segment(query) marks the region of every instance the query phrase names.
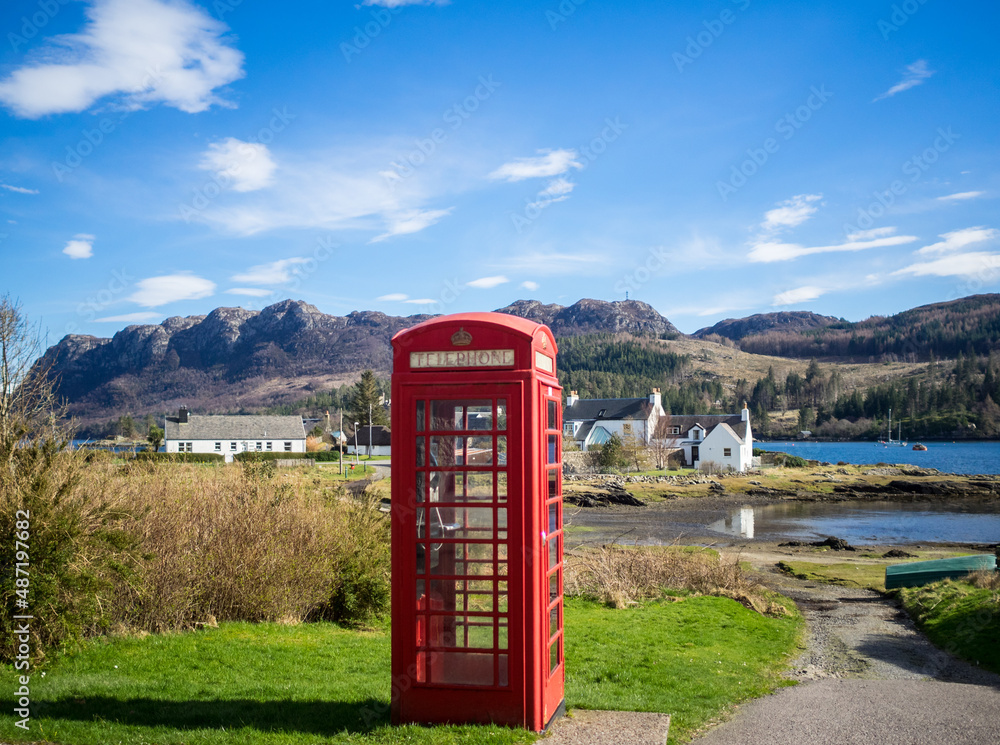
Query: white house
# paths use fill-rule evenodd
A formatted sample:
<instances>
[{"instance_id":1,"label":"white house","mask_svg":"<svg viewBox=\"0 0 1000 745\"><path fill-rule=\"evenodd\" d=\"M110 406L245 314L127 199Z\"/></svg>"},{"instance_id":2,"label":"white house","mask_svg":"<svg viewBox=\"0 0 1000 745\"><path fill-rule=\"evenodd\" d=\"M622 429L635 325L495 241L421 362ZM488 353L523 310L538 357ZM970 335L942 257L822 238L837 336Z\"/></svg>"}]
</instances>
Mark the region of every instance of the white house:
<instances>
[{"instance_id":1,"label":"white house","mask_svg":"<svg viewBox=\"0 0 1000 745\"><path fill-rule=\"evenodd\" d=\"M753 439L748 408L744 405L741 413L734 415L672 415L667 426L667 435L676 439L677 447L683 450L685 466L697 468L703 463L714 462L722 468L740 472L748 471L754 466L753 455Z\"/></svg>"},{"instance_id":2,"label":"white house","mask_svg":"<svg viewBox=\"0 0 1000 745\"><path fill-rule=\"evenodd\" d=\"M661 392L657 388L646 398L602 399L580 399L576 391L571 391L567 398L563 417L564 435L572 437L584 452L591 447L598 447L616 434L623 439L635 436L647 444L655 431L659 418L665 415L661 402Z\"/></svg>"},{"instance_id":3,"label":"white house","mask_svg":"<svg viewBox=\"0 0 1000 745\"><path fill-rule=\"evenodd\" d=\"M247 451L299 453L306 452L306 432L300 416L218 415L191 415L186 407L180 407L177 417L165 417L164 429L165 451L169 453L214 453L223 455L228 463L236 453Z\"/></svg>"}]
</instances>

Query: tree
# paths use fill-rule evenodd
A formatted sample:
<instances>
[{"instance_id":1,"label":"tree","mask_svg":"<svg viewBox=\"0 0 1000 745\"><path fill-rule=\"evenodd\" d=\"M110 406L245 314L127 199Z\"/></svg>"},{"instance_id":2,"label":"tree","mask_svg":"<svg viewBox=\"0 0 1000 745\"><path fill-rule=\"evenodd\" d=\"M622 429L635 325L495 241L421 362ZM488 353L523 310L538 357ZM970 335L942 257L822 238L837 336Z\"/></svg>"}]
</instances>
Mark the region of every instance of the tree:
<instances>
[{"instance_id":1,"label":"tree","mask_svg":"<svg viewBox=\"0 0 1000 745\"><path fill-rule=\"evenodd\" d=\"M125 438L133 438L136 433L135 423L131 415L125 414L119 418L117 426L117 434L118 434Z\"/></svg>"},{"instance_id":2,"label":"tree","mask_svg":"<svg viewBox=\"0 0 1000 745\"><path fill-rule=\"evenodd\" d=\"M348 411L349 421L358 423L363 426L368 425L370 415L372 425L383 425L388 424L388 418L381 402L382 398L378 381L373 370L369 369L362 372L361 378L352 391Z\"/></svg>"},{"instance_id":3,"label":"tree","mask_svg":"<svg viewBox=\"0 0 1000 745\"><path fill-rule=\"evenodd\" d=\"M164 438L164 430L154 425L149 428L147 439L153 451L158 451L159 447L163 444Z\"/></svg>"},{"instance_id":4,"label":"tree","mask_svg":"<svg viewBox=\"0 0 1000 745\"><path fill-rule=\"evenodd\" d=\"M589 452L592 465L600 472L604 473L621 470L628 466L628 460L624 452L622 439L614 433L609 440L602 444L600 448Z\"/></svg>"},{"instance_id":5,"label":"tree","mask_svg":"<svg viewBox=\"0 0 1000 745\"><path fill-rule=\"evenodd\" d=\"M36 361L41 351L38 329L31 325L23 314L19 303L5 295L0 298L0 461L8 471L12 468L14 454L19 443L41 437L57 436L56 423L63 412L58 404L50 374L51 363L44 360Z\"/></svg>"},{"instance_id":6,"label":"tree","mask_svg":"<svg viewBox=\"0 0 1000 745\"><path fill-rule=\"evenodd\" d=\"M668 413L659 418L649 443L649 449L658 470L664 469L667 465L670 454L677 450L681 435L673 433L672 416Z\"/></svg>"},{"instance_id":7,"label":"tree","mask_svg":"<svg viewBox=\"0 0 1000 745\"><path fill-rule=\"evenodd\" d=\"M633 434L626 434L622 441L622 456L626 463L626 468L634 468L635 472L645 470L648 465L648 459L646 443L639 437Z\"/></svg>"}]
</instances>

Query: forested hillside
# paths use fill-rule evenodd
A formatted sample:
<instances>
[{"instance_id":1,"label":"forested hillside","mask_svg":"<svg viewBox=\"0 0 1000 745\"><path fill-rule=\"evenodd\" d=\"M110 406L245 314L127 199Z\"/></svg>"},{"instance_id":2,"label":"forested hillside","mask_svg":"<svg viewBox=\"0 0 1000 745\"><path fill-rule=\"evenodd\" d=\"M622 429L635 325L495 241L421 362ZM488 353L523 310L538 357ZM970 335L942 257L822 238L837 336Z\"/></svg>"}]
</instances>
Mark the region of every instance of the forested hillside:
<instances>
[{"instance_id":1,"label":"forested hillside","mask_svg":"<svg viewBox=\"0 0 1000 745\"><path fill-rule=\"evenodd\" d=\"M919 307L888 317L873 317L857 323L842 321L810 329L789 331L774 329L740 338L737 343L741 349L750 353L805 358L899 359L911 361L926 361L932 358L955 358L959 353L987 355L1000 347L1000 295L992 294L966 297L958 300Z\"/></svg>"}]
</instances>

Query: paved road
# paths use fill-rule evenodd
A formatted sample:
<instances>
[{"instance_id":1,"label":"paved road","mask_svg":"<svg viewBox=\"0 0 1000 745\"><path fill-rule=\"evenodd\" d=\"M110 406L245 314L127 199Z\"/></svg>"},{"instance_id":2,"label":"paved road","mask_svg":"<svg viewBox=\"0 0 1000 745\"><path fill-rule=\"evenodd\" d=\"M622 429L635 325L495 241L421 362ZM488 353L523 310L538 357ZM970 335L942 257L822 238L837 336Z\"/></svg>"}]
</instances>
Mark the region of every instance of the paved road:
<instances>
[{"instance_id":1,"label":"paved road","mask_svg":"<svg viewBox=\"0 0 1000 745\"><path fill-rule=\"evenodd\" d=\"M914 627L909 618L893 602L871 591L804 582L779 574L772 574L770 584L797 601L808 622L807 649L794 665L789 677L801 683L741 707L734 718L692 742L700 745L1000 745L1000 677L954 658L932 646Z\"/></svg>"},{"instance_id":2,"label":"paved road","mask_svg":"<svg viewBox=\"0 0 1000 745\"><path fill-rule=\"evenodd\" d=\"M929 681L826 679L783 689L774 695L751 702L742 708L734 719L693 742L699 745L973 745L995 745L1000 742L1000 689L985 686Z\"/></svg>"}]
</instances>

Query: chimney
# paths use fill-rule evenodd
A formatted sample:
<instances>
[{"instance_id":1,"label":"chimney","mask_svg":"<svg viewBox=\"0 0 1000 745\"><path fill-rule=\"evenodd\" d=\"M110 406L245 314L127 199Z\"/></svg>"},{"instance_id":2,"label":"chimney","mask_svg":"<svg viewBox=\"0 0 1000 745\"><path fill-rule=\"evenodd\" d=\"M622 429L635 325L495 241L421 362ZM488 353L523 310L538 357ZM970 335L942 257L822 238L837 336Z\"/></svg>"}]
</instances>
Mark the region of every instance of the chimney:
<instances>
[{"instance_id":1,"label":"chimney","mask_svg":"<svg viewBox=\"0 0 1000 745\"><path fill-rule=\"evenodd\" d=\"M576 404L579 400L578 392L575 390L569 391L566 401L566 407L570 407Z\"/></svg>"},{"instance_id":2,"label":"chimney","mask_svg":"<svg viewBox=\"0 0 1000 745\"><path fill-rule=\"evenodd\" d=\"M747 407L747 404L744 400L741 415L741 420L747 422L749 421L749 411Z\"/></svg>"},{"instance_id":3,"label":"chimney","mask_svg":"<svg viewBox=\"0 0 1000 745\"><path fill-rule=\"evenodd\" d=\"M653 388L651 393L649 397L649 401L653 406L655 408L662 408L661 397L661 393L659 388Z\"/></svg>"},{"instance_id":4,"label":"chimney","mask_svg":"<svg viewBox=\"0 0 1000 745\"><path fill-rule=\"evenodd\" d=\"M178 422L182 424L188 423L189 419L189 414L187 406L180 406L178 413Z\"/></svg>"}]
</instances>

